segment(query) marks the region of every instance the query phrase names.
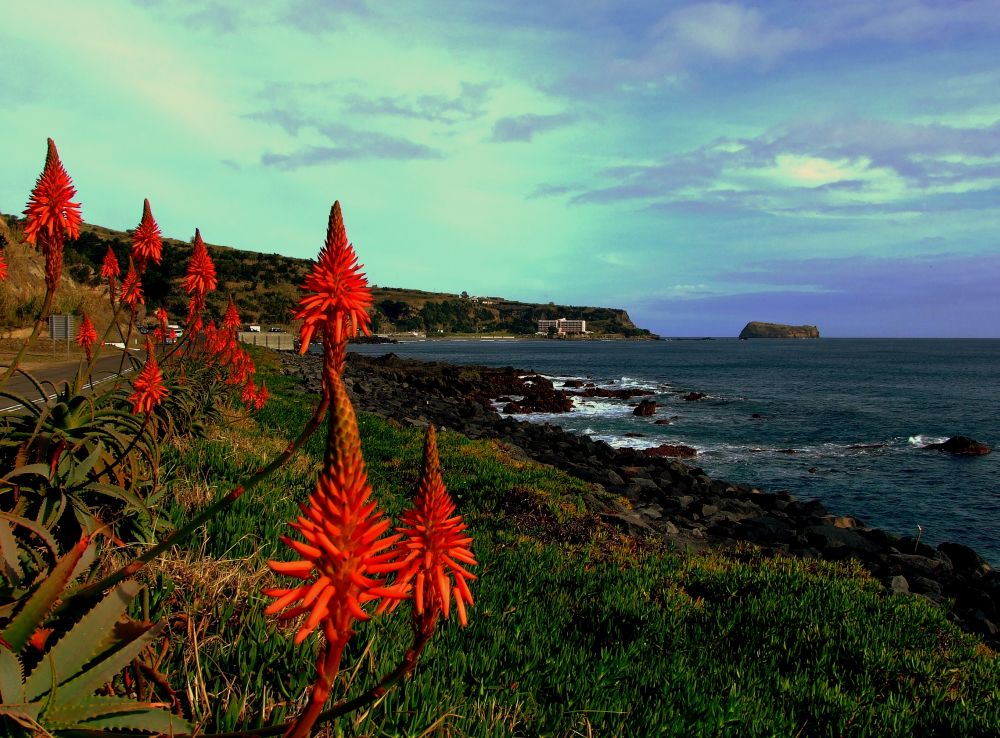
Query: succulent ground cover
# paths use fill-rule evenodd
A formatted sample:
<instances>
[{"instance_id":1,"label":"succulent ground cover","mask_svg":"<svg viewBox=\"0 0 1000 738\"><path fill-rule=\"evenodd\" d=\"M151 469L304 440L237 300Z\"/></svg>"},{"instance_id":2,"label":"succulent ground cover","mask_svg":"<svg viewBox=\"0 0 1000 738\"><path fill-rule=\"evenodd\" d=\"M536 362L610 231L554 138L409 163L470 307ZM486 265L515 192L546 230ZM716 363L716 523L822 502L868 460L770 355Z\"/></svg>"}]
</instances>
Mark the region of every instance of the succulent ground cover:
<instances>
[{"instance_id":1,"label":"succulent ground cover","mask_svg":"<svg viewBox=\"0 0 1000 738\"><path fill-rule=\"evenodd\" d=\"M557 736L587 735L746 736L842 735L847 736L992 735L1000 718L1000 670L994 653L949 623L940 609L916 597L885 597L880 584L853 566L762 556L751 548L731 554L682 554L625 536L584 512L585 483L550 467L510 457L499 444L442 432L438 441L443 477L473 535L480 576L468 629L446 629L427 647L411 680L384 697L377 709L360 712L336 725L342 735ZM181 691L198 695L199 714L222 731L249 728L284 714L310 681L259 609L266 601L256 590L269 576L265 562L281 549L280 526L297 508L285 490L304 488L322 463L323 445L317 440L306 443L302 460L195 538L158 575L176 582L164 609L198 605L198 653L180 629L170 656L173 673L187 675ZM178 492L175 513L181 519L188 494L200 495L204 477L237 478L285 441L310 414L309 397L262 356L257 363L272 390L271 402L252 421L191 442L171 457L185 492ZM422 455L421 431L361 413L359 427L370 478L387 513L394 514L408 506ZM361 666L341 673L338 687L348 696L362 694L381 669L398 659L409 637L403 620L362 624L346 658Z\"/></svg>"}]
</instances>

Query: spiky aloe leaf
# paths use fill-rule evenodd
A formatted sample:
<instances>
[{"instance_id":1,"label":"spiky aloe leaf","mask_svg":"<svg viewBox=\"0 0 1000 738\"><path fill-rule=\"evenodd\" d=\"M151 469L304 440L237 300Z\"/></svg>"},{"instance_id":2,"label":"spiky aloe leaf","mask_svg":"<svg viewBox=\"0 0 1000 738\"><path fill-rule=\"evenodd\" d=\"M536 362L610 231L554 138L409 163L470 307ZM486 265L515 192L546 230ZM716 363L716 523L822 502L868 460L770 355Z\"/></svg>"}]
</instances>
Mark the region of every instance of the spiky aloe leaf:
<instances>
[{"instance_id":1,"label":"spiky aloe leaf","mask_svg":"<svg viewBox=\"0 0 1000 738\"><path fill-rule=\"evenodd\" d=\"M87 663L115 645L115 625L139 590L141 585L134 581L125 581L113 590L64 635L57 642L29 676L25 686L25 692L28 700L35 700L50 689L52 681L52 673L54 667L58 682L64 682L76 676Z\"/></svg>"},{"instance_id":2,"label":"spiky aloe leaf","mask_svg":"<svg viewBox=\"0 0 1000 738\"><path fill-rule=\"evenodd\" d=\"M67 585L77 573L78 566L89 545L89 536L84 536L69 552L58 561L56 565L31 596L20 611L1 633L0 637L16 652L21 651L27 643L31 635L42 623Z\"/></svg>"},{"instance_id":3,"label":"spiky aloe leaf","mask_svg":"<svg viewBox=\"0 0 1000 738\"><path fill-rule=\"evenodd\" d=\"M154 625L142 626L138 634L115 649L103 654L101 658L87 667L85 671L75 676L55 689L49 709L59 709L93 697L95 691L108 682L137 656L144 649L153 642L165 625L165 620Z\"/></svg>"},{"instance_id":4,"label":"spiky aloe leaf","mask_svg":"<svg viewBox=\"0 0 1000 738\"><path fill-rule=\"evenodd\" d=\"M0 702L7 704L24 703L26 699L24 686L22 665L17 655L4 646L0 644Z\"/></svg>"},{"instance_id":5,"label":"spiky aloe leaf","mask_svg":"<svg viewBox=\"0 0 1000 738\"><path fill-rule=\"evenodd\" d=\"M0 519L4 520L16 526L22 527L39 537L55 558L58 548L55 540L47 529L43 526L34 521L22 516L8 514L4 512L0 512Z\"/></svg>"},{"instance_id":6,"label":"spiky aloe leaf","mask_svg":"<svg viewBox=\"0 0 1000 738\"><path fill-rule=\"evenodd\" d=\"M8 520L0 517L0 572L8 581L13 582L21 580L23 576L19 555L19 548Z\"/></svg>"},{"instance_id":7,"label":"spiky aloe leaf","mask_svg":"<svg viewBox=\"0 0 1000 738\"><path fill-rule=\"evenodd\" d=\"M50 732L72 730L130 730L169 735L190 732L192 727L187 721L154 704L135 701L122 697L102 697L94 696L71 704L49 708L40 718L41 725Z\"/></svg>"}]
</instances>

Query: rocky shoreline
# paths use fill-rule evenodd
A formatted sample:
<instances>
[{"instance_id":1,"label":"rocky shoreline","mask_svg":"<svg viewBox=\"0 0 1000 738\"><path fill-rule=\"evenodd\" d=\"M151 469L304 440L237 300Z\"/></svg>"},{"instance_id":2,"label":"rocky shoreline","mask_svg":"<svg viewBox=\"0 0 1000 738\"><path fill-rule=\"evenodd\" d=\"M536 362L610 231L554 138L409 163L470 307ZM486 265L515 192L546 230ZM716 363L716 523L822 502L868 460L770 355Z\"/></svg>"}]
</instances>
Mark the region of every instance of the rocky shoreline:
<instances>
[{"instance_id":1,"label":"rocky shoreline","mask_svg":"<svg viewBox=\"0 0 1000 738\"><path fill-rule=\"evenodd\" d=\"M530 423L499 415L492 407L495 400L503 401L505 412L565 411L572 405L569 393L554 388L546 378L509 367L501 369L409 360L390 354L376 358L349 353L344 379L356 407L415 427L431 424L475 438L498 439L513 455L551 465L592 484L593 493L584 496L589 512L626 533L639 538L655 538L682 550L723 549L749 543L771 553L839 561L855 558L892 593L918 595L949 608L949 616L965 629L979 635L996 650L1000 645L1000 574L970 548L956 543L943 543L935 549L911 537L901 537L866 525L857 518L832 514L818 500L802 501L785 492L767 493L750 487L711 478L700 469L671 457L683 455L682 448L648 452L614 448L606 443L570 433L552 425ZM282 354L284 373L301 377L307 391L319 392L321 358Z\"/></svg>"}]
</instances>

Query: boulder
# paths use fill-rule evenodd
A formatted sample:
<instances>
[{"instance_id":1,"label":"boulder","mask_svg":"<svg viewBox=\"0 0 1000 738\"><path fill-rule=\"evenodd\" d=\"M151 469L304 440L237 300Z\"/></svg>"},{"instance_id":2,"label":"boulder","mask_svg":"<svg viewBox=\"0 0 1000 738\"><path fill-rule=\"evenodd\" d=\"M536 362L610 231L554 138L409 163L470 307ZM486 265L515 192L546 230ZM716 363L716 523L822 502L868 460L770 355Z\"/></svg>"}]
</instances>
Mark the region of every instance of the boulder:
<instances>
[{"instance_id":1,"label":"boulder","mask_svg":"<svg viewBox=\"0 0 1000 738\"><path fill-rule=\"evenodd\" d=\"M684 401L697 401L702 399L706 397L706 393L696 392L692 391L683 396Z\"/></svg>"},{"instance_id":2,"label":"boulder","mask_svg":"<svg viewBox=\"0 0 1000 738\"><path fill-rule=\"evenodd\" d=\"M643 453L648 456L686 458L690 458L697 455L697 449L684 445L662 444L660 446L644 449Z\"/></svg>"},{"instance_id":3,"label":"boulder","mask_svg":"<svg viewBox=\"0 0 1000 738\"><path fill-rule=\"evenodd\" d=\"M655 412L657 406L655 401L649 400L641 400L638 405L633 411L633 415L643 417L652 416Z\"/></svg>"},{"instance_id":4,"label":"boulder","mask_svg":"<svg viewBox=\"0 0 1000 738\"><path fill-rule=\"evenodd\" d=\"M969 456L976 456L989 454L992 450L990 446L985 443L978 441L966 436L959 435L952 437L941 443L935 443L926 445L921 448L928 450L938 450L956 455Z\"/></svg>"}]
</instances>

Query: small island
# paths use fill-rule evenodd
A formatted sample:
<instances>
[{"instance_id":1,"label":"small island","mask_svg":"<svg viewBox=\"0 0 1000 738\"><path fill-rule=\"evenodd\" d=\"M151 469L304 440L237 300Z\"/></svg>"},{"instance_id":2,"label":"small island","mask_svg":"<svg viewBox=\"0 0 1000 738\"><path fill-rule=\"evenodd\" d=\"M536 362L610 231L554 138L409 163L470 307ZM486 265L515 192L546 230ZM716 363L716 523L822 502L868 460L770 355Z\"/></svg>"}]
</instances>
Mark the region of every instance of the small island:
<instances>
[{"instance_id":1,"label":"small island","mask_svg":"<svg viewBox=\"0 0 1000 738\"><path fill-rule=\"evenodd\" d=\"M818 327L811 325L799 325L799 326L752 321L743 328L739 335L740 341L752 338L781 338L814 339L820 337Z\"/></svg>"}]
</instances>

